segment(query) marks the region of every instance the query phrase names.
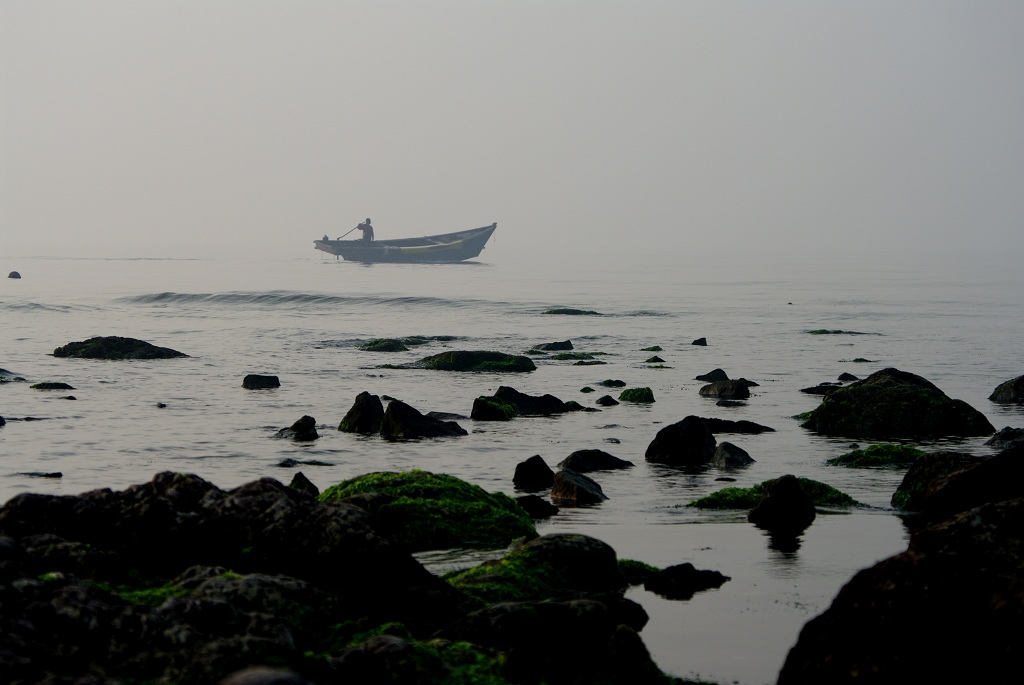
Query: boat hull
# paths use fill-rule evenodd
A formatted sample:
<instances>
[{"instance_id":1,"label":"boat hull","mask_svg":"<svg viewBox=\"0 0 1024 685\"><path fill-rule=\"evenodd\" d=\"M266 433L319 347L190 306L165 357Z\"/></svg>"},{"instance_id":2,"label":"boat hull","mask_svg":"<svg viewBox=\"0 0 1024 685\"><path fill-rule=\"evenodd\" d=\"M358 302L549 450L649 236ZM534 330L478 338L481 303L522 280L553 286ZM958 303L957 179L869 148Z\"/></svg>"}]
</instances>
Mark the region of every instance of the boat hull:
<instances>
[{"instance_id":1,"label":"boat hull","mask_svg":"<svg viewBox=\"0 0 1024 685\"><path fill-rule=\"evenodd\" d=\"M488 226L456 232L415 238L373 241L353 240L314 240L315 249L340 257L345 260L368 263L454 263L477 257L497 227L495 223Z\"/></svg>"}]
</instances>

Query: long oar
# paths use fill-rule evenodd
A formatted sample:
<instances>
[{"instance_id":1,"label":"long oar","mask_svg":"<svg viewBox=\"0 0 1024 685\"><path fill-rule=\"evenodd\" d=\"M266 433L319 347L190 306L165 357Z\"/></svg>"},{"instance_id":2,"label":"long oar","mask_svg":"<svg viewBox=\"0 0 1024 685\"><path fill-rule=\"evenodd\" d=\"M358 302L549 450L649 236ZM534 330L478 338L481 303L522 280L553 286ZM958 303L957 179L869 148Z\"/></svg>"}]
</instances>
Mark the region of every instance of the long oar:
<instances>
[{"instance_id":1,"label":"long oar","mask_svg":"<svg viewBox=\"0 0 1024 685\"><path fill-rule=\"evenodd\" d=\"M357 226L344 234L337 239L340 240L351 233L359 228L358 226Z\"/></svg>"}]
</instances>

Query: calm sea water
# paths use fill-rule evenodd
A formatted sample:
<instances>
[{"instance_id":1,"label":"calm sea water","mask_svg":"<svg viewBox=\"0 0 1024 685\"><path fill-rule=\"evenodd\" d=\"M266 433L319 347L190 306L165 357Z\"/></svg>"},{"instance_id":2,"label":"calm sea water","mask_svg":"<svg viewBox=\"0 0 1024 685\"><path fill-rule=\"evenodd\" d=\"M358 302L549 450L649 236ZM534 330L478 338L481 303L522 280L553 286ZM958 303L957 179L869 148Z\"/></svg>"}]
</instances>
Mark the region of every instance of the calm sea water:
<instances>
[{"instance_id":1,"label":"calm sea water","mask_svg":"<svg viewBox=\"0 0 1024 685\"><path fill-rule=\"evenodd\" d=\"M44 393L17 382L0 385L0 412L9 422L0 431L0 502L25 491L67 494L144 482L161 470L193 472L226 489L266 475L288 482L298 469L321 488L368 471L419 468L453 474L490 490L516 494L511 481L516 463L539 453L551 466L579 448L601 448L637 464L632 470L595 474L610 500L596 507L566 510L539 526L541 532L580 532L605 540L624 556L661 566L687 562L732 576L723 587L682 602L665 601L636 587L630 593L652 616L642 636L661 667L670 673L745 684L771 683L804 622L824 609L854 572L906 547L906 529L888 505L902 472L829 468L823 461L848 450L850 440L819 437L800 428L791 416L816 407L819 399L798 390L849 372L861 377L888 365L919 374L985 413L996 427L1024 425L1024 408L995 406L986 399L998 383L1024 373L1024 279L1019 272L946 264L761 263L665 257L631 265L593 262L489 260L457 265L359 265L314 257L276 260L22 259L1 265L24 276L0 285L0 367L33 381L65 381L76 390ZM335 427L362 390L400 398L419 409L469 414L473 399L504 386L590 404L603 393L595 383L609 377L654 390L656 403L497 424L461 421L468 437L400 443L340 433ZM795 551L778 550L740 514L699 512L682 505L728 484L715 479L727 475L744 487L787 473L826 481L867 506L818 517ZM645 463L643 453L659 429L690 414L757 421L777 430L757 436L717 436L745 448L757 462L743 471L689 473ZM444 349L491 349L519 353L538 343L568 339L581 351L606 353L600 367L537 359L538 371L514 376L378 369L379 364L410 361ZM190 359L122 362L56 359L53 348L96 335L126 335L184 351ZM746 407L722 408L699 396L696 376L718 367L760 383ZM410 336L458 336L403 353L365 353L356 346L371 338ZM310 445L273 438L274 432L306 414L316 417L322 438ZM438 571L470 563L475 555L447 552L422 555L423 561ZM255 392L240 388L247 373L277 374L282 388ZM923 444L990 454L980 438ZM598 310L605 316L576 317L544 315L554 305ZM642 348L654 345L668 368L648 368ZM326 462L326 466L279 467L285 458ZM867 335L808 335L818 328L858 331ZM60 480L24 475L60 471ZM706 336L707 348L689 344ZM600 392L580 394L586 384Z\"/></svg>"}]
</instances>

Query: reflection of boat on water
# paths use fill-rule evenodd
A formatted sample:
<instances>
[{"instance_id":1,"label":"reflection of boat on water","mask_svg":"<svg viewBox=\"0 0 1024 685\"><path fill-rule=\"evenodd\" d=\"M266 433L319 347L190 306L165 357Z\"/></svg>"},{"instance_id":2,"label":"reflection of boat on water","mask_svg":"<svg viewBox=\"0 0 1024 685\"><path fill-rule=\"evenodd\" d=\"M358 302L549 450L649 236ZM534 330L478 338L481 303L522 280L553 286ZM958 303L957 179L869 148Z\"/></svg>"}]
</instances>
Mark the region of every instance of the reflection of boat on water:
<instances>
[{"instance_id":1,"label":"reflection of boat on water","mask_svg":"<svg viewBox=\"0 0 1024 685\"><path fill-rule=\"evenodd\" d=\"M446 263L463 261L478 256L495 230L497 223L488 226L456 232L415 238L370 241L356 240L329 240L325 239L313 241L316 249L341 257L347 261L370 262L391 262Z\"/></svg>"}]
</instances>

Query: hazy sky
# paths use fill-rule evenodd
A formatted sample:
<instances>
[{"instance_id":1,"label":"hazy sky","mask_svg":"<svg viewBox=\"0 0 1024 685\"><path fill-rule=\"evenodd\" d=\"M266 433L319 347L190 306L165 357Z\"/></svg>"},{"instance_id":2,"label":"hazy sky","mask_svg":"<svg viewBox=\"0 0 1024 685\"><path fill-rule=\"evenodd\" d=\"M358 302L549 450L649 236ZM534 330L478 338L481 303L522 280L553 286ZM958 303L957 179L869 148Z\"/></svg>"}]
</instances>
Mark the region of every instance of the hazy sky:
<instances>
[{"instance_id":1,"label":"hazy sky","mask_svg":"<svg viewBox=\"0 0 1024 685\"><path fill-rule=\"evenodd\" d=\"M609 258L628 250L665 253L866 254L877 251L1024 252L1024 1L1004 1L562 1L286 1L2 0L0 9L0 252L6 255L195 256L241 251L253 255L316 256L311 242L326 233L336 237L370 215L379 238L411 236L497 223L501 253L523 255L539 246Z\"/></svg>"}]
</instances>

